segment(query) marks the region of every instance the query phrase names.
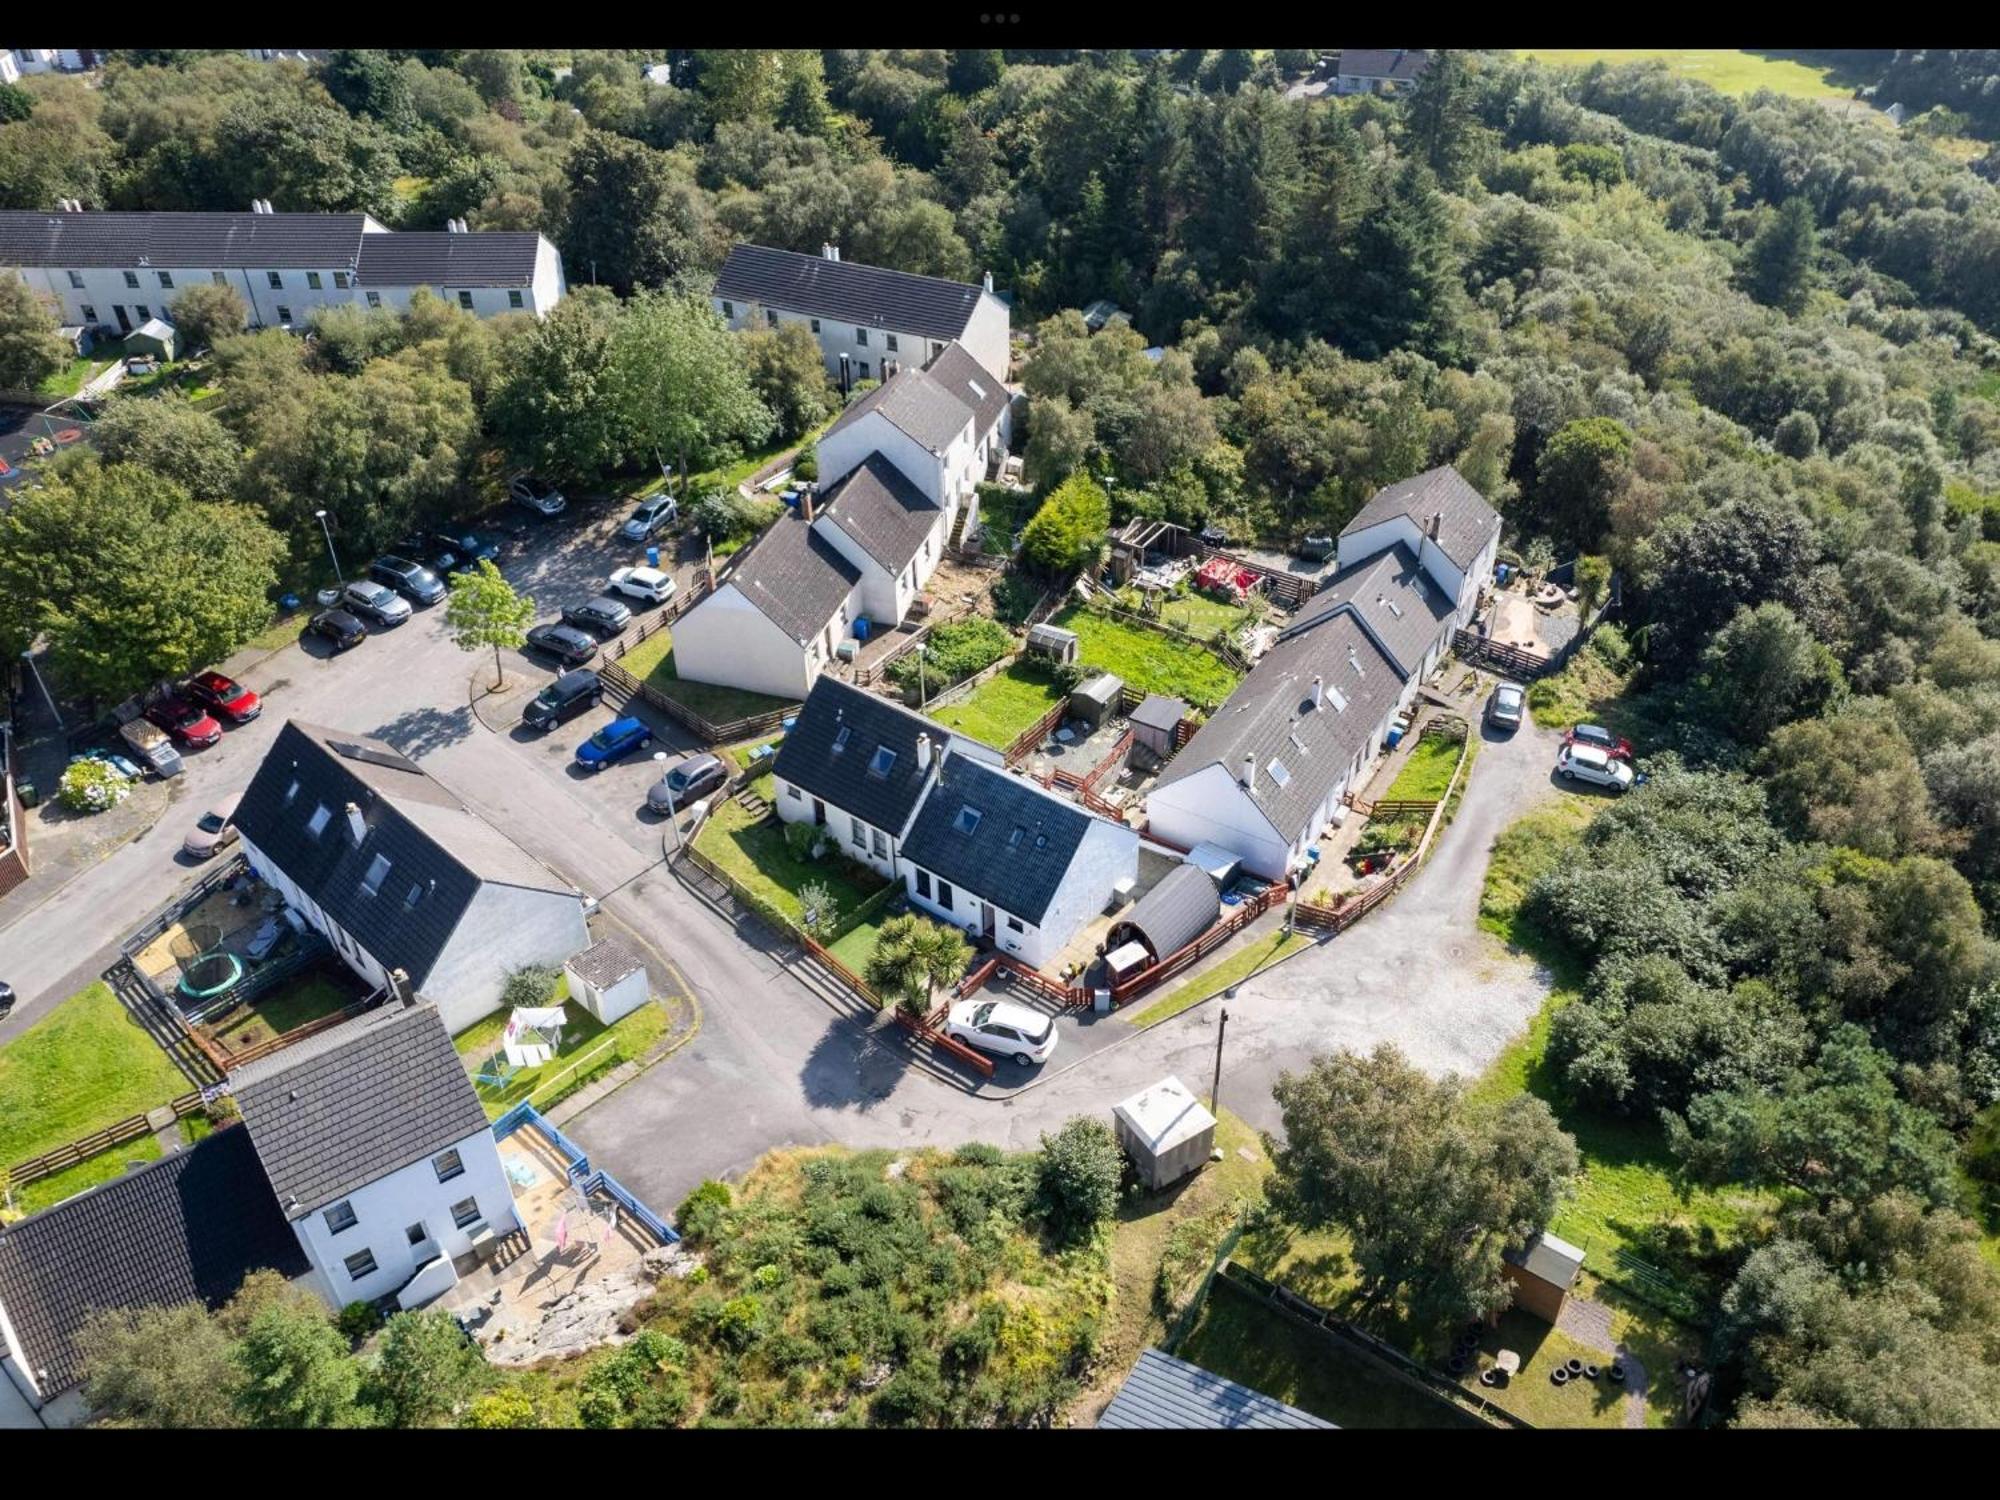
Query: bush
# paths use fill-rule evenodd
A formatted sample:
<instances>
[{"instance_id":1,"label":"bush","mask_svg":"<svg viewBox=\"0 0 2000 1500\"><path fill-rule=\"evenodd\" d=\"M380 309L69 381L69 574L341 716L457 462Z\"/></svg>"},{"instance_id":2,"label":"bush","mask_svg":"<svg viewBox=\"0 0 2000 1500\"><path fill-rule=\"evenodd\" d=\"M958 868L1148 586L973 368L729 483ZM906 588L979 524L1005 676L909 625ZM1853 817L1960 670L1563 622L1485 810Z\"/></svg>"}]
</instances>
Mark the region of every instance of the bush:
<instances>
[{"instance_id":1,"label":"bush","mask_svg":"<svg viewBox=\"0 0 2000 1500\"><path fill-rule=\"evenodd\" d=\"M785 824L783 836L788 850L794 858L802 860L818 860L834 842L825 826L802 822Z\"/></svg>"},{"instance_id":2,"label":"bush","mask_svg":"<svg viewBox=\"0 0 2000 1500\"><path fill-rule=\"evenodd\" d=\"M1005 625L1023 626L1043 592L1028 577L1009 571L990 589L995 618Z\"/></svg>"},{"instance_id":3,"label":"bush","mask_svg":"<svg viewBox=\"0 0 2000 1500\"><path fill-rule=\"evenodd\" d=\"M1124 1164L1122 1154L1111 1128L1095 1118L1079 1117L1066 1123L1053 1137L1043 1135L1038 1173L1042 1212L1046 1226L1058 1242L1073 1244L1088 1238L1098 1224L1114 1213Z\"/></svg>"},{"instance_id":4,"label":"bush","mask_svg":"<svg viewBox=\"0 0 2000 1500\"><path fill-rule=\"evenodd\" d=\"M792 474L794 479L806 482L817 481L819 474L816 446L809 446L801 450L793 466Z\"/></svg>"},{"instance_id":5,"label":"bush","mask_svg":"<svg viewBox=\"0 0 2000 1500\"><path fill-rule=\"evenodd\" d=\"M503 989L501 1003L505 1008L526 1007L544 1007L550 1004L552 995L559 976L555 968L544 966L526 966L510 974Z\"/></svg>"},{"instance_id":6,"label":"bush","mask_svg":"<svg viewBox=\"0 0 2000 1500\"><path fill-rule=\"evenodd\" d=\"M891 679L907 689L916 689L920 667L926 692L933 693L974 674L1012 652L1015 643L1004 626L979 615L938 625L927 634L921 658L915 650L889 667Z\"/></svg>"},{"instance_id":7,"label":"bush","mask_svg":"<svg viewBox=\"0 0 2000 1500\"><path fill-rule=\"evenodd\" d=\"M107 810L125 800L132 790L131 780L107 762L94 759L81 759L69 765L61 777L58 793L62 806L76 812L95 812Z\"/></svg>"},{"instance_id":8,"label":"bush","mask_svg":"<svg viewBox=\"0 0 2000 1500\"><path fill-rule=\"evenodd\" d=\"M716 1333L719 1340L729 1347L739 1350L746 1349L757 1340L761 1330L762 1302L756 1295L743 1295L724 1302L716 1323Z\"/></svg>"},{"instance_id":9,"label":"bush","mask_svg":"<svg viewBox=\"0 0 2000 1500\"><path fill-rule=\"evenodd\" d=\"M1067 573L1093 566L1102 554L1111 524L1110 502L1103 489L1086 475L1076 473L1056 488L1042 504L1021 534L1023 559L1050 573Z\"/></svg>"},{"instance_id":10,"label":"bush","mask_svg":"<svg viewBox=\"0 0 2000 1500\"><path fill-rule=\"evenodd\" d=\"M357 1343L368 1337L383 1325L383 1316L375 1305L365 1301L357 1300L344 1305L336 1320L336 1324L342 1334L352 1342Z\"/></svg>"},{"instance_id":11,"label":"bush","mask_svg":"<svg viewBox=\"0 0 2000 1500\"><path fill-rule=\"evenodd\" d=\"M824 882L814 881L801 886L797 893L801 906L801 923L810 932L822 937L830 934L840 919L840 903L837 893Z\"/></svg>"},{"instance_id":12,"label":"bush","mask_svg":"<svg viewBox=\"0 0 2000 1500\"><path fill-rule=\"evenodd\" d=\"M784 508L782 502L770 497L747 498L734 488L711 490L697 498L686 508L691 524L713 543L723 543L745 539L755 535L775 521Z\"/></svg>"},{"instance_id":13,"label":"bush","mask_svg":"<svg viewBox=\"0 0 2000 1500\"><path fill-rule=\"evenodd\" d=\"M713 1239L733 1201L732 1189L725 1183L710 1178L704 1181L684 1199L676 1214L676 1225L684 1241L692 1245Z\"/></svg>"}]
</instances>

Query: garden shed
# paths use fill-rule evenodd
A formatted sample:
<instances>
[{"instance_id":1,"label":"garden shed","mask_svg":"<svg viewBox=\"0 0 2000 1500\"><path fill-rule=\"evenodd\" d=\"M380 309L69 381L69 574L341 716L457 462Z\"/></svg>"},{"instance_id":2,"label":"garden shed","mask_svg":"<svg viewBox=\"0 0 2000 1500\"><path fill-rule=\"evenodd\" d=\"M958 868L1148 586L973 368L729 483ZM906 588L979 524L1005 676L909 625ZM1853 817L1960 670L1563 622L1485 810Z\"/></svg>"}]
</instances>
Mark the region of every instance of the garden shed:
<instances>
[{"instance_id":1,"label":"garden shed","mask_svg":"<svg viewBox=\"0 0 2000 1500\"><path fill-rule=\"evenodd\" d=\"M1131 718L1136 744L1143 746L1163 761L1173 754L1176 729L1188 710L1184 700L1159 694L1149 694L1133 713Z\"/></svg>"},{"instance_id":2,"label":"garden shed","mask_svg":"<svg viewBox=\"0 0 2000 1500\"><path fill-rule=\"evenodd\" d=\"M571 958L566 965L570 996L604 1024L611 1024L650 1000L650 987L642 956L627 940L615 933L603 937Z\"/></svg>"},{"instance_id":3,"label":"garden shed","mask_svg":"<svg viewBox=\"0 0 2000 1500\"><path fill-rule=\"evenodd\" d=\"M1032 654L1049 658L1059 663L1067 664L1076 661L1079 648L1079 637L1070 630L1044 623L1033 626L1028 632L1027 651Z\"/></svg>"},{"instance_id":4,"label":"garden shed","mask_svg":"<svg viewBox=\"0 0 2000 1500\"><path fill-rule=\"evenodd\" d=\"M1114 1126L1121 1145L1133 1161L1139 1179L1154 1192L1196 1171L1208 1159L1214 1143L1216 1121L1177 1077L1170 1076L1119 1103L1114 1109Z\"/></svg>"},{"instance_id":5,"label":"garden shed","mask_svg":"<svg viewBox=\"0 0 2000 1500\"><path fill-rule=\"evenodd\" d=\"M1503 1253L1503 1273L1514 1286L1514 1304L1522 1310L1555 1325L1566 1297L1579 1272L1586 1252L1544 1230L1529 1240L1523 1248Z\"/></svg>"},{"instance_id":6,"label":"garden shed","mask_svg":"<svg viewBox=\"0 0 2000 1500\"><path fill-rule=\"evenodd\" d=\"M1094 730L1101 728L1121 707L1124 688L1123 679L1111 673L1100 672L1078 685L1070 695L1068 711L1073 718L1083 720Z\"/></svg>"},{"instance_id":7,"label":"garden shed","mask_svg":"<svg viewBox=\"0 0 2000 1500\"><path fill-rule=\"evenodd\" d=\"M1215 923L1221 912L1217 888L1209 875L1195 865L1180 862L1139 900L1129 916L1112 930L1110 938L1113 947L1134 941L1143 944L1157 963L1192 942Z\"/></svg>"},{"instance_id":8,"label":"garden shed","mask_svg":"<svg viewBox=\"0 0 2000 1500\"><path fill-rule=\"evenodd\" d=\"M125 347L128 356L153 355L165 361L173 361L177 356L177 334L174 326L156 317L143 323L126 338Z\"/></svg>"}]
</instances>

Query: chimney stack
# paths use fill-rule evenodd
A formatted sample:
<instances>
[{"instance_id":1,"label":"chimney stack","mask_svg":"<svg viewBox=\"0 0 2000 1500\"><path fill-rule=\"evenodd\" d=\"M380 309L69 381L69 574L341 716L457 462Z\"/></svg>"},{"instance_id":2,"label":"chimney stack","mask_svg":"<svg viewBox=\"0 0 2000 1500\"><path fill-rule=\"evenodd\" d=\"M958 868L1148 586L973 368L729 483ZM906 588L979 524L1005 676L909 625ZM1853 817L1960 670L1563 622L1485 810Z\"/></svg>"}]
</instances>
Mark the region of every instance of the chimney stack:
<instances>
[{"instance_id":1,"label":"chimney stack","mask_svg":"<svg viewBox=\"0 0 2000 1500\"><path fill-rule=\"evenodd\" d=\"M413 1008L417 1002L415 990L406 971L400 967L388 971L388 984L391 992L402 1008L406 1009Z\"/></svg>"},{"instance_id":2,"label":"chimney stack","mask_svg":"<svg viewBox=\"0 0 2000 1500\"><path fill-rule=\"evenodd\" d=\"M1314 709L1320 709L1323 705L1323 675L1316 674L1312 681L1311 701Z\"/></svg>"},{"instance_id":3,"label":"chimney stack","mask_svg":"<svg viewBox=\"0 0 2000 1500\"><path fill-rule=\"evenodd\" d=\"M365 840L367 833L367 826L360 808L355 802L348 802L345 809L350 830L355 846L359 847Z\"/></svg>"},{"instance_id":4,"label":"chimney stack","mask_svg":"<svg viewBox=\"0 0 2000 1500\"><path fill-rule=\"evenodd\" d=\"M1439 539L1442 521L1442 511L1438 510L1433 513L1430 521L1428 535L1434 543Z\"/></svg>"},{"instance_id":5,"label":"chimney stack","mask_svg":"<svg viewBox=\"0 0 2000 1500\"><path fill-rule=\"evenodd\" d=\"M839 262L840 258L839 248L830 243L823 243L821 252L824 259L833 262Z\"/></svg>"},{"instance_id":6,"label":"chimney stack","mask_svg":"<svg viewBox=\"0 0 2000 1500\"><path fill-rule=\"evenodd\" d=\"M992 272L988 269L983 276L983 290L990 294L994 292L994 281Z\"/></svg>"},{"instance_id":7,"label":"chimney stack","mask_svg":"<svg viewBox=\"0 0 2000 1500\"><path fill-rule=\"evenodd\" d=\"M930 737L927 733L920 733L917 738L916 745L916 757L917 765L920 771L928 771L932 760L932 745Z\"/></svg>"},{"instance_id":8,"label":"chimney stack","mask_svg":"<svg viewBox=\"0 0 2000 1500\"><path fill-rule=\"evenodd\" d=\"M814 520L813 491L813 486L809 483L802 487L800 494L800 511L802 519L809 524Z\"/></svg>"},{"instance_id":9,"label":"chimney stack","mask_svg":"<svg viewBox=\"0 0 2000 1500\"><path fill-rule=\"evenodd\" d=\"M1254 794L1256 790L1256 771L1254 754L1246 753L1243 758L1243 767L1241 781L1245 790Z\"/></svg>"}]
</instances>

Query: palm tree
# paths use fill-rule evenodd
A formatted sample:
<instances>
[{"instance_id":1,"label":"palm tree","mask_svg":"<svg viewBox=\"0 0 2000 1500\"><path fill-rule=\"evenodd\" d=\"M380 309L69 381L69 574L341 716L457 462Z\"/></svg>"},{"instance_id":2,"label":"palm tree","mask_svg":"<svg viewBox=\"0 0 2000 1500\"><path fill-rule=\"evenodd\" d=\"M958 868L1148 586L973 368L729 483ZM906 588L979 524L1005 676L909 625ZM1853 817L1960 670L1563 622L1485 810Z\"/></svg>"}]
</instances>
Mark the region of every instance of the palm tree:
<instances>
[{"instance_id":1,"label":"palm tree","mask_svg":"<svg viewBox=\"0 0 2000 1500\"><path fill-rule=\"evenodd\" d=\"M970 961L972 949L958 929L926 920L914 914L904 914L884 922L875 950L867 962L865 978L880 993L895 997L904 1013L919 1021L930 1014L935 988L960 978Z\"/></svg>"}]
</instances>

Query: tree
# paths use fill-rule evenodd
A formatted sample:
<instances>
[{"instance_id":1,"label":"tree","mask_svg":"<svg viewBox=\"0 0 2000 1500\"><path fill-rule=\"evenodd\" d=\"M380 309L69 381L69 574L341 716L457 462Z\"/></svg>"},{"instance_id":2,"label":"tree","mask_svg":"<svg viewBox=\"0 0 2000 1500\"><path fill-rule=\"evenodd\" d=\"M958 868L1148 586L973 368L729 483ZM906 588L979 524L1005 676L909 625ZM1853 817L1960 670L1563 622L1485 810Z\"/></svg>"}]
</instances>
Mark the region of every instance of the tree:
<instances>
[{"instance_id":1,"label":"tree","mask_svg":"<svg viewBox=\"0 0 2000 1500\"><path fill-rule=\"evenodd\" d=\"M212 348L219 339L243 332L248 316L245 301L234 287L207 282L194 284L181 291L169 306L169 318L188 351Z\"/></svg>"},{"instance_id":2,"label":"tree","mask_svg":"<svg viewBox=\"0 0 2000 1500\"><path fill-rule=\"evenodd\" d=\"M1594 555L1586 555L1578 558L1574 572L1580 614L1587 620L1594 612L1604 597L1610 581L1612 569L1608 559Z\"/></svg>"},{"instance_id":3,"label":"tree","mask_svg":"<svg viewBox=\"0 0 2000 1500\"><path fill-rule=\"evenodd\" d=\"M449 1312L435 1309L399 1312L389 1319L381 1336L379 1362L366 1383L371 1402L393 1428L415 1428L444 1426L474 1398L487 1372L485 1358Z\"/></svg>"},{"instance_id":4,"label":"tree","mask_svg":"<svg viewBox=\"0 0 2000 1500\"><path fill-rule=\"evenodd\" d=\"M60 336L54 317L19 276L0 276L0 388L31 391L70 362L71 351Z\"/></svg>"},{"instance_id":5,"label":"tree","mask_svg":"<svg viewBox=\"0 0 2000 1500\"><path fill-rule=\"evenodd\" d=\"M399 64L383 51L359 49L336 49L320 69L319 79L332 97L352 114L368 116L398 130L410 129L416 121L409 83Z\"/></svg>"},{"instance_id":6,"label":"tree","mask_svg":"<svg viewBox=\"0 0 2000 1500\"><path fill-rule=\"evenodd\" d=\"M997 49L959 49L951 52L947 72L947 85L953 93L967 97L981 92L999 82L1005 70L1002 50Z\"/></svg>"},{"instance_id":7,"label":"tree","mask_svg":"<svg viewBox=\"0 0 2000 1500\"><path fill-rule=\"evenodd\" d=\"M113 397L92 430L93 443L106 464L129 464L178 484L199 500L225 500L234 494L243 456L240 444L215 416L194 406L176 391L152 398Z\"/></svg>"},{"instance_id":8,"label":"tree","mask_svg":"<svg viewBox=\"0 0 2000 1500\"><path fill-rule=\"evenodd\" d=\"M1267 1137L1275 1169L1268 1188L1271 1203L1290 1222L1307 1230L1339 1224L1352 1236L1364 1311L1393 1310L1400 1302L1419 1323L1462 1322L1505 1306L1512 1295L1502 1271L1502 1254L1544 1227L1579 1168L1576 1148L1540 1099L1520 1095L1495 1108L1469 1106L1456 1076L1434 1082L1386 1043L1365 1058L1348 1052L1317 1058L1304 1074L1283 1073L1274 1089L1284 1126L1284 1146Z\"/></svg>"},{"instance_id":9,"label":"tree","mask_svg":"<svg viewBox=\"0 0 2000 1500\"><path fill-rule=\"evenodd\" d=\"M1609 418L1594 417L1568 423L1557 432L1539 457L1535 497L1540 515L1549 529L1563 542L1586 548L1594 546L1605 531L1612 494L1624 476L1633 447L1632 433L1624 424Z\"/></svg>"},{"instance_id":10,"label":"tree","mask_svg":"<svg viewBox=\"0 0 2000 1500\"><path fill-rule=\"evenodd\" d=\"M1043 502L1022 532L1022 555L1026 561L1050 573L1065 574L1092 565L1102 553L1111 524L1110 502L1104 490L1086 474L1076 473L1056 488Z\"/></svg>"},{"instance_id":11,"label":"tree","mask_svg":"<svg viewBox=\"0 0 2000 1500\"><path fill-rule=\"evenodd\" d=\"M1455 191L1465 180L1478 149L1480 131L1475 110L1474 83L1468 75L1462 52L1447 49L1439 51L1411 90L1405 109L1405 125L1413 155L1427 164L1442 186Z\"/></svg>"},{"instance_id":12,"label":"tree","mask_svg":"<svg viewBox=\"0 0 2000 1500\"><path fill-rule=\"evenodd\" d=\"M1557 154L1558 169L1565 179L1589 182L1598 187L1611 188L1626 179L1623 155L1613 146L1578 142L1563 146Z\"/></svg>"},{"instance_id":13,"label":"tree","mask_svg":"<svg viewBox=\"0 0 2000 1500\"><path fill-rule=\"evenodd\" d=\"M634 450L672 455L679 463L684 499L692 460L703 467L725 460L769 435L774 419L752 385L742 343L727 328L705 298L691 291L641 292L628 303L612 337L611 370L613 401Z\"/></svg>"},{"instance_id":14,"label":"tree","mask_svg":"<svg viewBox=\"0 0 2000 1500\"><path fill-rule=\"evenodd\" d=\"M1746 290L1758 301L1793 315L1800 313L1812 285L1816 237L1811 205L1802 195L1790 198L1774 213L1768 213L1746 252L1744 270Z\"/></svg>"},{"instance_id":15,"label":"tree","mask_svg":"<svg viewBox=\"0 0 2000 1500\"><path fill-rule=\"evenodd\" d=\"M20 492L0 522L0 636L28 640L45 632L52 662L76 690L114 701L160 677L180 677L225 658L268 623L283 543L251 510L235 504L195 503L178 484L133 466L87 463Z\"/></svg>"},{"instance_id":16,"label":"tree","mask_svg":"<svg viewBox=\"0 0 2000 1500\"><path fill-rule=\"evenodd\" d=\"M895 997L904 1013L919 1020L931 1014L936 987L959 980L970 962L971 949L959 929L931 921L910 912L887 920L864 970L867 982L880 993Z\"/></svg>"},{"instance_id":17,"label":"tree","mask_svg":"<svg viewBox=\"0 0 2000 1500\"><path fill-rule=\"evenodd\" d=\"M223 113L210 142L196 147L197 201L186 206L204 209L240 206L245 197L268 197L279 212L318 212L385 211L392 200L398 153L392 140L375 121L354 117L327 102L313 102L307 95L243 96Z\"/></svg>"},{"instance_id":18,"label":"tree","mask_svg":"<svg viewBox=\"0 0 2000 1500\"><path fill-rule=\"evenodd\" d=\"M1878 858L1889 858L1935 846L1938 832L1915 751L1880 699L1855 701L1836 714L1787 724L1772 732L1761 762L1775 815L1798 836L1851 847Z\"/></svg>"},{"instance_id":19,"label":"tree","mask_svg":"<svg viewBox=\"0 0 2000 1500\"><path fill-rule=\"evenodd\" d=\"M323 1428L361 1425L355 1403L361 1384L361 1370L323 1308L283 1300L267 1305L252 1318L234 1353L241 1380L236 1399L239 1410L250 1426L270 1428Z\"/></svg>"},{"instance_id":20,"label":"tree","mask_svg":"<svg viewBox=\"0 0 2000 1500\"><path fill-rule=\"evenodd\" d=\"M1038 398L1031 404L1028 415L1024 466L1029 482L1041 488L1052 488L1083 465L1095 446L1095 424L1089 412L1075 408L1062 396Z\"/></svg>"},{"instance_id":21,"label":"tree","mask_svg":"<svg viewBox=\"0 0 2000 1500\"><path fill-rule=\"evenodd\" d=\"M1759 744L1781 724L1820 712L1843 688L1844 680L1835 656L1782 604L1768 600L1754 610L1742 609L1716 636L1702 658L1702 679L1716 723L1747 743Z\"/></svg>"},{"instance_id":22,"label":"tree","mask_svg":"<svg viewBox=\"0 0 2000 1500\"><path fill-rule=\"evenodd\" d=\"M1043 1134L1037 1167L1038 1196L1046 1227L1058 1244L1073 1245L1085 1241L1115 1210L1124 1168L1124 1156L1111 1129L1099 1119L1086 1116L1070 1119L1052 1136Z\"/></svg>"},{"instance_id":23,"label":"tree","mask_svg":"<svg viewBox=\"0 0 2000 1500\"><path fill-rule=\"evenodd\" d=\"M740 335L744 346L751 389L776 419L776 435L786 439L802 436L823 422L833 408L822 350L805 325L787 320L774 329L753 327Z\"/></svg>"},{"instance_id":24,"label":"tree","mask_svg":"<svg viewBox=\"0 0 2000 1500\"><path fill-rule=\"evenodd\" d=\"M0 83L0 123L25 120L31 116L34 110L33 97L25 90L13 84Z\"/></svg>"},{"instance_id":25,"label":"tree","mask_svg":"<svg viewBox=\"0 0 2000 1500\"><path fill-rule=\"evenodd\" d=\"M611 287L623 297L637 287L661 287L677 273L709 264L713 251L710 212L704 195L676 171L669 156L643 144L599 131L589 131L572 151L564 173L569 209L561 248L571 276Z\"/></svg>"},{"instance_id":26,"label":"tree","mask_svg":"<svg viewBox=\"0 0 2000 1500\"><path fill-rule=\"evenodd\" d=\"M494 690L499 690L504 681L500 650L522 646L537 610L533 598L519 595L489 559L481 559L475 571L464 571L451 575L445 614L447 628L460 649L470 651L490 647L494 650L496 675Z\"/></svg>"},{"instance_id":27,"label":"tree","mask_svg":"<svg viewBox=\"0 0 2000 1500\"><path fill-rule=\"evenodd\" d=\"M83 1393L95 1421L112 1425L169 1429L215 1429L241 1426L233 1398L239 1375L231 1360L231 1338L198 1302L171 1306L104 1310L94 1313L78 1330L73 1341L82 1375Z\"/></svg>"},{"instance_id":28,"label":"tree","mask_svg":"<svg viewBox=\"0 0 2000 1500\"><path fill-rule=\"evenodd\" d=\"M828 134L831 117L826 97L823 77L817 71L802 69L792 72L785 85L774 116L775 122L779 127L816 140Z\"/></svg>"},{"instance_id":29,"label":"tree","mask_svg":"<svg viewBox=\"0 0 2000 1500\"><path fill-rule=\"evenodd\" d=\"M811 881L801 886L797 893L801 908L800 923L815 936L831 936L840 916L840 902L837 892L824 881Z\"/></svg>"},{"instance_id":30,"label":"tree","mask_svg":"<svg viewBox=\"0 0 2000 1500\"><path fill-rule=\"evenodd\" d=\"M623 421L615 403L612 367L614 334L620 315L619 306L606 292L573 292L509 347L510 376L495 390L486 413L487 426L513 459L555 480L592 480L621 461L628 450Z\"/></svg>"}]
</instances>

